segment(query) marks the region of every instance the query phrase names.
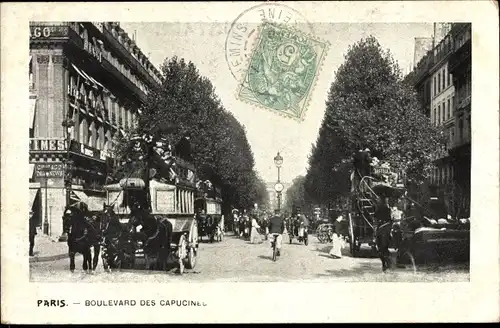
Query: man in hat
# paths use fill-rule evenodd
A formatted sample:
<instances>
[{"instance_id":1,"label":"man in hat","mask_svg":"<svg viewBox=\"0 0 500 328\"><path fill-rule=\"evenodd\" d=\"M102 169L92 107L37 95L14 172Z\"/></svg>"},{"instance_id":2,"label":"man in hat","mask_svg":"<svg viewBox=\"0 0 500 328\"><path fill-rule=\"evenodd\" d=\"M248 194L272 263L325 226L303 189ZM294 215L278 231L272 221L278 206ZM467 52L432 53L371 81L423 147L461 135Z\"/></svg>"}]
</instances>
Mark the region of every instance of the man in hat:
<instances>
[{"instance_id":1,"label":"man in hat","mask_svg":"<svg viewBox=\"0 0 500 328\"><path fill-rule=\"evenodd\" d=\"M269 224L269 231L271 244L274 240L275 235L276 236L276 240L277 256L280 256L280 252L282 243L282 235L284 231L285 227L284 221L280 214L280 211L276 209L275 212L274 216L270 219Z\"/></svg>"}]
</instances>

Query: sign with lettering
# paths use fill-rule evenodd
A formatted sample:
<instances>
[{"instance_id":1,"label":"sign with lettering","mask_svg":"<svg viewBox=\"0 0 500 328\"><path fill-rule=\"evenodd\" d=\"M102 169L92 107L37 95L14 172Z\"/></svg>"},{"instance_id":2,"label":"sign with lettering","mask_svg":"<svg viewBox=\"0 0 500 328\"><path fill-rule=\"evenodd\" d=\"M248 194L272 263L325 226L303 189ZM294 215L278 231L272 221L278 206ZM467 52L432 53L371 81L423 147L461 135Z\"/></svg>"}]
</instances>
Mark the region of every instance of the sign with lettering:
<instances>
[{"instance_id":1,"label":"sign with lettering","mask_svg":"<svg viewBox=\"0 0 500 328\"><path fill-rule=\"evenodd\" d=\"M94 148L78 142L77 141L73 141L71 146L71 150L74 152L82 154L86 156L87 156L103 160L107 159L102 155L100 150Z\"/></svg>"},{"instance_id":2,"label":"sign with lettering","mask_svg":"<svg viewBox=\"0 0 500 328\"><path fill-rule=\"evenodd\" d=\"M64 176L64 170L65 172L64 165L61 163L46 163L42 164L35 164L35 177L59 178L63 178Z\"/></svg>"},{"instance_id":3,"label":"sign with lettering","mask_svg":"<svg viewBox=\"0 0 500 328\"><path fill-rule=\"evenodd\" d=\"M86 38L84 41L84 45L83 46L84 50L85 50L94 57L100 62L102 62L102 51L96 45L96 40L97 39L93 38L93 42L89 42Z\"/></svg>"},{"instance_id":4,"label":"sign with lettering","mask_svg":"<svg viewBox=\"0 0 500 328\"><path fill-rule=\"evenodd\" d=\"M34 138L30 139L30 151L66 151L67 149L66 140L64 139L52 139Z\"/></svg>"},{"instance_id":5,"label":"sign with lettering","mask_svg":"<svg viewBox=\"0 0 500 328\"><path fill-rule=\"evenodd\" d=\"M53 26L43 25L41 26L31 25L29 30L30 34L30 39L43 39L57 37L67 37L68 35L68 26L60 25L51 25Z\"/></svg>"}]
</instances>

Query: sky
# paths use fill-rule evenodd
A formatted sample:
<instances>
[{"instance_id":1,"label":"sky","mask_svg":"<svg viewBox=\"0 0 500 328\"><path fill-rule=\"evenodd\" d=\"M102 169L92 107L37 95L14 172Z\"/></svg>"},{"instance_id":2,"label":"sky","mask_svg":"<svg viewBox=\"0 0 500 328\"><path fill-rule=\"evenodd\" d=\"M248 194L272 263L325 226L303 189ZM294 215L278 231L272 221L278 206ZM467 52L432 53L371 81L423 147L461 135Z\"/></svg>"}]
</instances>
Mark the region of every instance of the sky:
<instances>
[{"instance_id":1,"label":"sky","mask_svg":"<svg viewBox=\"0 0 500 328\"><path fill-rule=\"evenodd\" d=\"M335 72L342 63L349 46L370 35L375 36L384 49L389 49L403 72L408 73L413 64L414 46L414 37L431 37L433 33L433 23L320 23L302 24L298 18L297 21L301 28L320 40L327 41L330 45L315 84L311 92L309 105L303 122L283 117L264 109L255 107L236 98L239 74L234 68L230 71L230 66L235 64L230 60L226 60L226 43L234 39L235 27L231 28L231 22L223 23L165 23L161 22L135 23L131 22L121 23L121 27L131 36L135 33L136 43L142 51L158 69L165 59L177 56L195 64L201 75L210 79L225 108L233 114L245 128L254 155L257 171L265 181L272 182L277 180L277 169L272 161L278 150L284 159L281 171L281 181L290 182L296 177L306 173L312 144L316 142L317 134L323 118L328 90L335 77ZM238 67L245 67L243 63Z\"/></svg>"}]
</instances>

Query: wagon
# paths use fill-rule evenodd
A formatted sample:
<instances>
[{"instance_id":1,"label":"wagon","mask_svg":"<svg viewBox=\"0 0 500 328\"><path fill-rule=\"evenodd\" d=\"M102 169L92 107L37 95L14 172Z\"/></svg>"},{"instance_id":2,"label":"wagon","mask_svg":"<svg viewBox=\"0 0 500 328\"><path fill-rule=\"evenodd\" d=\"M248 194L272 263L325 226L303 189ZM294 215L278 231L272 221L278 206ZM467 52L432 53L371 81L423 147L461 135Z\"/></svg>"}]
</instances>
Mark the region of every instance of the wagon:
<instances>
[{"instance_id":1,"label":"wagon","mask_svg":"<svg viewBox=\"0 0 500 328\"><path fill-rule=\"evenodd\" d=\"M173 229L173 233L171 247L172 253L176 262L178 262L179 268L179 273L183 274L185 268L193 270L196 264L196 259L198 251L198 228L196 219L194 218L177 218L167 219L172 223Z\"/></svg>"}]
</instances>

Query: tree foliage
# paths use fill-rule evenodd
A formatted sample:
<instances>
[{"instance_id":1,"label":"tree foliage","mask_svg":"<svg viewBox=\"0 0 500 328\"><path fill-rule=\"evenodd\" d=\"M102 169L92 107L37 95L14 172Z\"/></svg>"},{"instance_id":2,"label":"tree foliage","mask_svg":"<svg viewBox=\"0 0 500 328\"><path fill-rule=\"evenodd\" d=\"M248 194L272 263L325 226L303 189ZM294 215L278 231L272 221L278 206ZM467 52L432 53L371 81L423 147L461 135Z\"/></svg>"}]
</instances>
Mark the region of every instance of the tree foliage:
<instances>
[{"instance_id":1,"label":"tree foliage","mask_svg":"<svg viewBox=\"0 0 500 328\"><path fill-rule=\"evenodd\" d=\"M255 161L243 126L224 108L209 79L200 75L198 70L192 62L186 63L184 59L174 57L165 61L161 68L164 80L160 88L151 92L143 109L136 132L140 133L145 132L177 138L188 137L191 144L193 160L197 170L198 177L203 180L208 179L214 184L220 186L226 209L231 207L248 208L255 202L263 202L266 198L265 185L254 170Z\"/></svg>"},{"instance_id":2,"label":"tree foliage","mask_svg":"<svg viewBox=\"0 0 500 328\"><path fill-rule=\"evenodd\" d=\"M303 213L310 211L312 205L308 196L305 189L306 176L297 176L292 182L291 186L286 190L285 197L285 204L284 208L289 212L293 212L295 208L300 207Z\"/></svg>"},{"instance_id":3,"label":"tree foliage","mask_svg":"<svg viewBox=\"0 0 500 328\"><path fill-rule=\"evenodd\" d=\"M306 190L315 200L323 202L345 196L349 191L351 163L352 155L361 148L370 148L372 155L390 163L393 169L406 172L408 178L416 182L423 182L430 172L433 154L444 142L443 134L435 127L431 125L427 117L419 111L417 96L413 88L402 80L400 70L389 52L382 49L376 38L370 36L349 47L344 63L339 67L334 81L331 86L326 103L326 110L316 143L313 147L309 159L309 168L306 177Z\"/></svg>"}]
</instances>

